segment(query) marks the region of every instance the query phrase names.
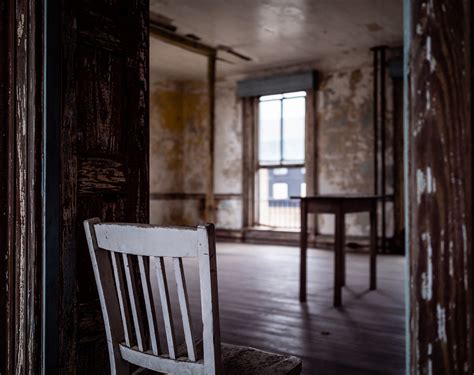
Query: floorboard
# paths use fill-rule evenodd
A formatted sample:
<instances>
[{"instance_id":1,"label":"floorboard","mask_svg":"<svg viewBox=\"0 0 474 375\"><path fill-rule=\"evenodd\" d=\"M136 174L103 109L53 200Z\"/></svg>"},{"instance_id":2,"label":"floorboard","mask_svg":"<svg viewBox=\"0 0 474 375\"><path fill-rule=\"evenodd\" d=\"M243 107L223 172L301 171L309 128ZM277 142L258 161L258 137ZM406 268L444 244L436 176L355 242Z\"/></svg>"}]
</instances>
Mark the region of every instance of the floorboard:
<instances>
[{"instance_id":1,"label":"floorboard","mask_svg":"<svg viewBox=\"0 0 474 375\"><path fill-rule=\"evenodd\" d=\"M298 302L299 254L298 249L289 247L218 243L218 275L222 342L250 346L264 350L295 355L303 359L303 374L332 375L403 374L405 349L404 324L404 257L384 255L378 257L378 290L368 291L368 272L369 260L367 255L350 253L347 257L347 286L343 291L343 307L337 309L332 306L333 294L333 252L323 250L308 250L308 303L302 304ZM200 321L197 266L186 260L185 265L192 313L196 322Z\"/></svg>"}]
</instances>

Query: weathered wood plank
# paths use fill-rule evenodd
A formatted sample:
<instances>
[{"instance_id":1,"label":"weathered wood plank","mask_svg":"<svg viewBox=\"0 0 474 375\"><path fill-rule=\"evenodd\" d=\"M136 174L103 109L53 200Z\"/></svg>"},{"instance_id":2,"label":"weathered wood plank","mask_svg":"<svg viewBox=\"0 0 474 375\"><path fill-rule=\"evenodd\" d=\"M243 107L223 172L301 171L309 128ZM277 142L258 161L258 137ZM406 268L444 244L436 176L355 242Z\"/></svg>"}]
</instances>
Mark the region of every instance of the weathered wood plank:
<instances>
[{"instance_id":1,"label":"weathered wood plank","mask_svg":"<svg viewBox=\"0 0 474 375\"><path fill-rule=\"evenodd\" d=\"M468 374L473 372L473 319L472 206L472 162L471 71L472 63L470 54L471 2L459 0L430 1L410 0L411 14L409 84L409 124L405 140L409 158L409 222L406 227L410 232L410 291L411 371L415 374Z\"/></svg>"},{"instance_id":2,"label":"weathered wood plank","mask_svg":"<svg viewBox=\"0 0 474 375\"><path fill-rule=\"evenodd\" d=\"M41 176L42 104L41 95L43 64L42 46L43 40L41 12L44 6L40 1L3 1L0 5L0 42L2 49L0 60L0 117L3 126L0 131L0 247L2 251L2 259L0 263L0 332L2 339L0 346L0 373L31 373L38 372L40 368L40 327L37 323L41 315L41 234Z\"/></svg>"},{"instance_id":3,"label":"weathered wood plank","mask_svg":"<svg viewBox=\"0 0 474 375\"><path fill-rule=\"evenodd\" d=\"M59 366L60 372L68 373L107 372L104 328L101 320L96 288L90 282L92 275L85 239L80 222L91 217L98 217L104 221L127 222L148 222L148 136L148 16L149 10L148 1L117 2L80 0L72 2L60 1L56 10L60 15L62 31L60 37L59 57L55 63L64 79L60 84L61 92L60 175L61 183L60 204L61 244L60 249L61 271L59 275L61 302L59 307L61 316ZM91 321L96 323L95 329L90 328ZM139 320L147 320L144 313Z\"/></svg>"},{"instance_id":4,"label":"weathered wood plank","mask_svg":"<svg viewBox=\"0 0 474 375\"><path fill-rule=\"evenodd\" d=\"M125 192L127 187L125 175L125 167L123 163L111 159L101 158L90 158L83 160L79 160L78 167L78 190L80 194L90 193L94 193L100 190L107 192Z\"/></svg>"}]
</instances>

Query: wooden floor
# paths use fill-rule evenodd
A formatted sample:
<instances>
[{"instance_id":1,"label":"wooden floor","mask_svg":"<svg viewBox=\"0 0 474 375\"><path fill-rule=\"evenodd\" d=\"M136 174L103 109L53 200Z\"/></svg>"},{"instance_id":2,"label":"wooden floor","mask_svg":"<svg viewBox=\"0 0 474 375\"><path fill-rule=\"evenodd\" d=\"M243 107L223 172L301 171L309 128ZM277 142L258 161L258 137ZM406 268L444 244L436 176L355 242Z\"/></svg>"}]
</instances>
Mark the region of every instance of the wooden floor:
<instances>
[{"instance_id":1,"label":"wooden floor","mask_svg":"<svg viewBox=\"0 0 474 375\"><path fill-rule=\"evenodd\" d=\"M347 284L343 292L343 308L332 308L333 294L333 252L320 250L308 250L308 303L300 304L298 300L298 248L286 247L219 243L217 247L218 255L218 275L222 342L250 346L269 351L295 355L303 359L303 374L338 375L403 374L404 370L405 341L404 334L404 258L399 256L378 256L378 291L368 291L368 256L363 254L347 254ZM194 265L188 264L188 286L191 293L198 290L197 273ZM193 314L198 314L199 298L190 296Z\"/></svg>"}]
</instances>

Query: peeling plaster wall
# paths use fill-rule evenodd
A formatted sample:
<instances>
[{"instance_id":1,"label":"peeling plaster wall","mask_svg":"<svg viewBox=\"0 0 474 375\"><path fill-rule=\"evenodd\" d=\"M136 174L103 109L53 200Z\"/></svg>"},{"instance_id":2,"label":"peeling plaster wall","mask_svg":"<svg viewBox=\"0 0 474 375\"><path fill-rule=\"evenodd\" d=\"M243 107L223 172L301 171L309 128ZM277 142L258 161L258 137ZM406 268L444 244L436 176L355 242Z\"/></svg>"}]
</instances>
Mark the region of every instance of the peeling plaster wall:
<instances>
[{"instance_id":1,"label":"peeling plaster wall","mask_svg":"<svg viewBox=\"0 0 474 375\"><path fill-rule=\"evenodd\" d=\"M220 228L231 229L240 229L242 226L242 202L241 198L242 188L242 161L243 157L242 150L242 131L241 106L236 94L236 85L235 81L223 81L216 84L216 104L215 119L216 123L215 136L215 165L214 186L216 197L223 195L228 198L216 200L216 226Z\"/></svg>"},{"instance_id":2,"label":"peeling plaster wall","mask_svg":"<svg viewBox=\"0 0 474 375\"><path fill-rule=\"evenodd\" d=\"M210 162L209 157L209 141L210 137L209 130L209 104L207 86L206 82L187 82L182 85L183 100L182 101L182 111L184 131L183 144L183 193L200 193L205 194L206 190L207 175L209 171Z\"/></svg>"},{"instance_id":3,"label":"peeling plaster wall","mask_svg":"<svg viewBox=\"0 0 474 375\"><path fill-rule=\"evenodd\" d=\"M176 82L155 82L152 86L150 92L150 193L167 193L181 191L183 184L183 143L181 142L184 131L184 125L182 119L182 111L175 108L182 109L182 93L181 88Z\"/></svg>"},{"instance_id":4,"label":"peeling plaster wall","mask_svg":"<svg viewBox=\"0 0 474 375\"><path fill-rule=\"evenodd\" d=\"M317 178L319 193L324 194L338 194L349 193L372 194L374 185L373 144L374 140L373 125L373 78L372 65L368 62L359 67L322 74L317 100L317 114L319 130L317 143L318 151L318 174ZM368 214L352 214L346 216L346 226L348 235L369 235L369 221ZM320 233L329 234L334 232L334 217L330 215L319 215L318 222ZM386 129L391 129L391 81L387 79L387 102ZM386 188L387 193L393 193L393 176L391 172L393 162L392 158L387 158L387 175ZM387 208L387 233L391 236L393 229L393 216L392 207L390 204ZM391 132L386 131L386 156L391 155L393 142Z\"/></svg>"},{"instance_id":5,"label":"peeling plaster wall","mask_svg":"<svg viewBox=\"0 0 474 375\"><path fill-rule=\"evenodd\" d=\"M352 55L345 54L336 58L332 57L327 60L335 63L321 61L297 66L270 70L256 76L261 76L313 69L320 71L320 88L317 95L318 173L317 179L320 193L350 193L373 194L373 98L372 56L370 52L356 52ZM222 80L217 83L216 108L216 164L214 185L217 194L242 194L242 123L240 102L236 96L236 81L245 78L240 76ZM242 225L242 200L237 196L230 199L219 200L217 206L217 227L239 229ZM392 161L391 82L387 77L387 118L386 122L387 170L386 190L387 194L393 193L393 180L391 172ZM368 214L355 214L346 216L346 228L349 235L368 235L369 225ZM334 230L334 218L329 215L320 215L318 221L319 229L322 234L332 234ZM390 203L387 208L387 235L391 236L393 232L393 209Z\"/></svg>"},{"instance_id":6,"label":"peeling plaster wall","mask_svg":"<svg viewBox=\"0 0 474 375\"><path fill-rule=\"evenodd\" d=\"M214 186L216 194L230 194L235 193L240 194L242 190L242 118L241 106L236 94L236 86L234 82L224 82L217 82L216 93L216 106L215 119L216 123L215 138L215 154L216 152Z\"/></svg>"},{"instance_id":7,"label":"peeling plaster wall","mask_svg":"<svg viewBox=\"0 0 474 375\"><path fill-rule=\"evenodd\" d=\"M150 223L164 225L194 225L203 222L202 201L198 198L189 196L189 194L205 194L206 175L209 171L209 161L208 144L209 140L208 119L208 99L206 83L200 82L154 81L150 91L150 191L151 195L150 210Z\"/></svg>"}]
</instances>

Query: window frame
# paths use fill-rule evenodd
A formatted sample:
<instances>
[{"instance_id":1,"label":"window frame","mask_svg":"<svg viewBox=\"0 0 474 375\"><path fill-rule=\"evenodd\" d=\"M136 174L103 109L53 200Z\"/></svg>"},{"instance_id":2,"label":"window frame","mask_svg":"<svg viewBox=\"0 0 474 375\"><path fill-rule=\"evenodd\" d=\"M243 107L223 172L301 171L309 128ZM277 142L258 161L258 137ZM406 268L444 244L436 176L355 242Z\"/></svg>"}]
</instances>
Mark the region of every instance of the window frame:
<instances>
[{"instance_id":1,"label":"window frame","mask_svg":"<svg viewBox=\"0 0 474 375\"><path fill-rule=\"evenodd\" d=\"M265 163L260 162L260 108L261 98L266 96L256 97L257 116L254 123L255 127L254 133L255 139L254 143L255 147L254 153L255 157L255 169L253 170L254 178L254 190L253 195L254 199L253 208L253 226L261 226L260 219L260 186L259 173L261 169L266 169L269 171L280 168L286 168L289 170L293 168L306 168L307 158L308 152L307 148L308 144L307 140L308 128L308 99L310 99L307 91L298 91L294 92L287 92L270 96L279 96L281 97L262 101L273 101L280 100L280 161L277 163L273 162ZM283 108L285 99L295 99L298 98L305 98L304 106L305 110L304 117L303 139L304 149L304 158L301 163L289 162L284 162L284 123ZM307 170L305 176L304 183L307 184ZM273 228L277 230L283 230L286 228ZM302 93L299 95L292 96L296 93ZM287 200L291 200L291 196L288 196ZM284 95L292 95L287 97Z\"/></svg>"},{"instance_id":2,"label":"window frame","mask_svg":"<svg viewBox=\"0 0 474 375\"><path fill-rule=\"evenodd\" d=\"M306 162L306 135L307 131L306 127L307 119L307 103L308 95L306 91L296 91L273 95L269 95L257 97L257 104L259 110L261 101L262 102L280 101L280 120L279 124L280 140L279 144L280 158L279 163L271 162L262 163L260 160L260 151L259 147L260 143L260 112L258 109L258 113L256 121L256 156L257 168L265 167L288 168L304 167ZM304 135L303 133L304 155L303 162L299 163L290 161L285 163L284 154L284 118L283 114L284 102L285 100L298 99L303 97L305 101L304 106L305 107L304 120L305 125L303 129ZM280 96L280 98L275 98L266 100L261 98L269 97L273 96ZM292 94L300 93L300 95L292 96ZM289 97L285 97L285 95L290 95Z\"/></svg>"},{"instance_id":3,"label":"window frame","mask_svg":"<svg viewBox=\"0 0 474 375\"><path fill-rule=\"evenodd\" d=\"M257 153L258 147L258 112L259 96L241 96L242 135L242 152L243 156L242 163L242 233L244 236L256 229L257 221L258 208L256 197L258 193L258 180L256 179L258 167ZM306 108L305 113L306 117L305 130L305 169L306 195L310 196L318 193L317 143L319 131L316 108L317 108L317 101L318 85L315 80L314 88L306 89ZM317 224L311 216L308 220L308 228L313 228L314 232L317 233ZM285 167L291 167L291 165L285 165ZM259 230L265 230L260 227Z\"/></svg>"}]
</instances>

